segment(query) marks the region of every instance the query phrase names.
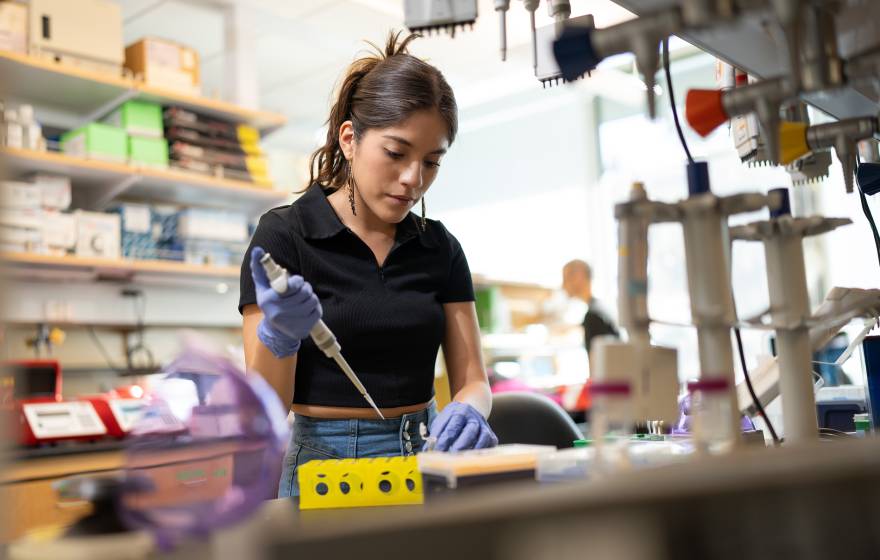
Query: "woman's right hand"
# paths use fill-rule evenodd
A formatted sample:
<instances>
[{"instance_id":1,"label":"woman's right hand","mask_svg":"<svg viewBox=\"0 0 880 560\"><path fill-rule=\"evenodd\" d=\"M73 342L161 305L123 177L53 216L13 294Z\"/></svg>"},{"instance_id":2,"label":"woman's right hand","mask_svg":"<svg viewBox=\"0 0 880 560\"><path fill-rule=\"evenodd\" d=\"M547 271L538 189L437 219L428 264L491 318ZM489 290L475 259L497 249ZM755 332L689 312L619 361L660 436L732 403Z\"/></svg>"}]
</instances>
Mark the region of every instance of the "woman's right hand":
<instances>
[{"instance_id":1,"label":"woman's right hand","mask_svg":"<svg viewBox=\"0 0 880 560\"><path fill-rule=\"evenodd\" d=\"M288 278L287 290L282 294L278 294L272 287L260 261L266 252L260 247L256 245L251 252L250 260L251 272L255 287L257 303L264 315L257 331L258 337L272 352L279 359L295 354L298 350L302 339L306 338L311 330L322 316L321 305L310 284L300 276L294 275Z\"/></svg>"}]
</instances>

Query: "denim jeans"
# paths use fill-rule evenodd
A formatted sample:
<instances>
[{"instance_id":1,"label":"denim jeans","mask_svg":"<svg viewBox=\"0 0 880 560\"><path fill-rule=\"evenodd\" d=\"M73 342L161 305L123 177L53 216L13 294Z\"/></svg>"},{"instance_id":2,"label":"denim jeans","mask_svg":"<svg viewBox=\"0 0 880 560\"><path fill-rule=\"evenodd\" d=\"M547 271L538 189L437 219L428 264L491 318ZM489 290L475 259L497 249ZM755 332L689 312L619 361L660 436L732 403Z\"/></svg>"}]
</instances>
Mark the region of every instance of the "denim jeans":
<instances>
[{"instance_id":1,"label":"denim jeans","mask_svg":"<svg viewBox=\"0 0 880 560\"><path fill-rule=\"evenodd\" d=\"M421 450L425 441L422 431L427 435L427 430L437 413L436 406L433 402L427 409L395 418L383 420L345 419L325 419L296 415L279 485L279 497L298 496L297 470L299 466L313 460L399 456L412 455Z\"/></svg>"}]
</instances>

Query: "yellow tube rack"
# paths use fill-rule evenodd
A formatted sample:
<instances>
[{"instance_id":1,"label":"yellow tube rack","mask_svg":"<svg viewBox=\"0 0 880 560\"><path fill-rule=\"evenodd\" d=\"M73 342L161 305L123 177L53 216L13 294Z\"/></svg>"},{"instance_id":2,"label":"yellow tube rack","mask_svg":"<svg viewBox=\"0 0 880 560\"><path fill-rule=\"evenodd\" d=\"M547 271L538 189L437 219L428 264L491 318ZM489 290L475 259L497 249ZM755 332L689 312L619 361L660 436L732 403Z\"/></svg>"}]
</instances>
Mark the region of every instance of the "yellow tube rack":
<instances>
[{"instance_id":1,"label":"yellow tube rack","mask_svg":"<svg viewBox=\"0 0 880 560\"><path fill-rule=\"evenodd\" d=\"M300 509L319 509L423 504L424 499L421 476L415 456L403 457L389 457L364 459L322 460L311 461L298 468L298 480L300 495Z\"/></svg>"}]
</instances>

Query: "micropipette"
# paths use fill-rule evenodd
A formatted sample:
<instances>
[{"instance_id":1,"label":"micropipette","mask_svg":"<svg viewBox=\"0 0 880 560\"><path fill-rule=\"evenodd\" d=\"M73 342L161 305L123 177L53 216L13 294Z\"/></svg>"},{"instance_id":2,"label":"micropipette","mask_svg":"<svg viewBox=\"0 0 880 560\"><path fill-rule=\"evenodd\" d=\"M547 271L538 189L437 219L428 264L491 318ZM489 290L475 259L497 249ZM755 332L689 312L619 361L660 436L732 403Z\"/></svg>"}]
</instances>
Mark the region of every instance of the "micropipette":
<instances>
[{"instance_id":1,"label":"micropipette","mask_svg":"<svg viewBox=\"0 0 880 560\"><path fill-rule=\"evenodd\" d=\"M385 418L357 376L353 371L341 353L341 347L335 336L320 318L310 332L311 338L327 357L333 359L355 387L383 421ZM289 274L287 270L280 266L274 261L269 253L265 253L260 261L267 275L271 286L276 293L282 294L287 290Z\"/></svg>"}]
</instances>

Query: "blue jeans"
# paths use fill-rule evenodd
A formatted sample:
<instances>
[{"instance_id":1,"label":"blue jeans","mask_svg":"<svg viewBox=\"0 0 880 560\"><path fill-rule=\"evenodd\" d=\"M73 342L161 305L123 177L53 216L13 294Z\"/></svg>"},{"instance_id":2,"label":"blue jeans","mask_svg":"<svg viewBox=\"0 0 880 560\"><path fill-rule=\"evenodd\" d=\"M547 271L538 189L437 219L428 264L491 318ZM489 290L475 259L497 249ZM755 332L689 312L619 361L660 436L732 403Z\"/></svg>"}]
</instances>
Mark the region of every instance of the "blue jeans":
<instances>
[{"instance_id":1,"label":"blue jeans","mask_svg":"<svg viewBox=\"0 0 880 560\"><path fill-rule=\"evenodd\" d=\"M424 410L387 420L341 419L325 419L296 415L280 481L278 494L280 498L299 495L297 476L298 467L312 460L318 460L412 455L421 450L425 442L421 426L425 426L425 433L436 415L436 406L433 402Z\"/></svg>"}]
</instances>

